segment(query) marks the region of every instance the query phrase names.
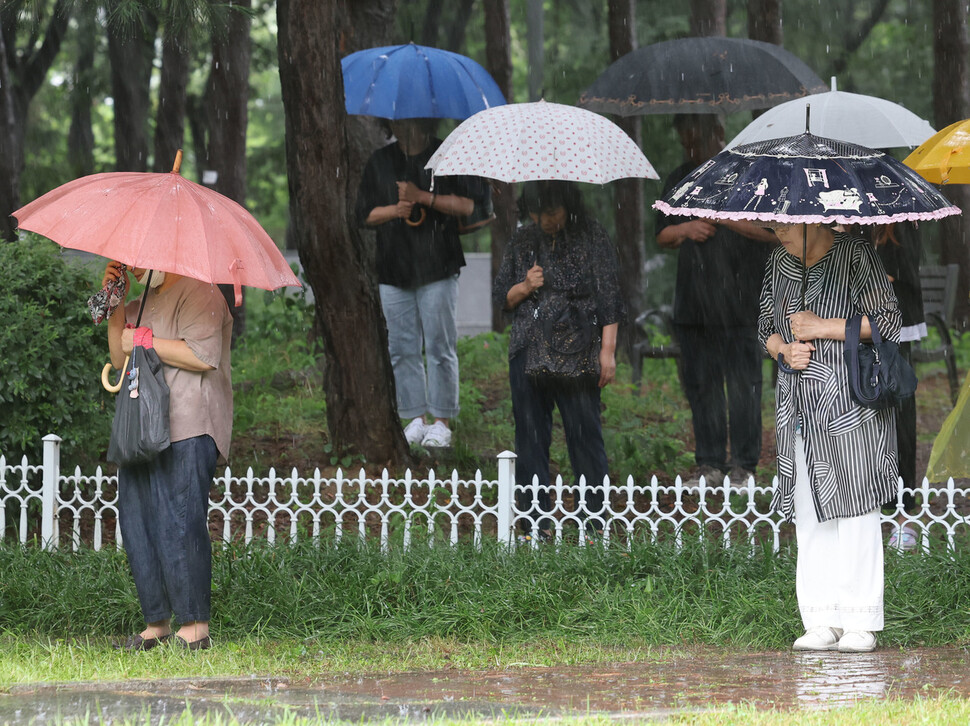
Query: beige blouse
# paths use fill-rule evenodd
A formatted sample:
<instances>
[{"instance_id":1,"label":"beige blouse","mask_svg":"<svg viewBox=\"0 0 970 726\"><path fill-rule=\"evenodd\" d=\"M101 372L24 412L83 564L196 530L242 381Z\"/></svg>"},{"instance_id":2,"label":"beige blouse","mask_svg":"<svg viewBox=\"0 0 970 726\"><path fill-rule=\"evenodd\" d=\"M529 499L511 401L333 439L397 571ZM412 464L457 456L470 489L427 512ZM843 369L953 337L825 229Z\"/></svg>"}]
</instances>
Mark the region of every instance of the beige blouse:
<instances>
[{"instance_id":1,"label":"beige blouse","mask_svg":"<svg viewBox=\"0 0 970 726\"><path fill-rule=\"evenodd\" d=\"M164 375L170 390L170 440L175 442L206 434L213 438L222 459L227 459L231 440L233 409L230 354L232 319L224 297L217 286L183 277L161 293L156 290L149 291L140 326L151 328L155 337L185 341L198 359L213 367L211 371L197 372L164 365ZM133 325L137 319L140 302L139 298L126 304L126 320Z\"/></svg>"}]
</instances>

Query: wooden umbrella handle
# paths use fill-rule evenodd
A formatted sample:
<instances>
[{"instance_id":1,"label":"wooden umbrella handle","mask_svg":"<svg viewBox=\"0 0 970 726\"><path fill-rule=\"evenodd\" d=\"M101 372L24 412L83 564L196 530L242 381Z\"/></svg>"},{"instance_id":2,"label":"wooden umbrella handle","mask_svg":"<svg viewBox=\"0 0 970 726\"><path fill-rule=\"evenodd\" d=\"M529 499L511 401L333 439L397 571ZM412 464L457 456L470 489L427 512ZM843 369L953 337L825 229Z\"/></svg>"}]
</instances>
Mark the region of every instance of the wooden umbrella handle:
<instances>
[{"instance_id":1,"label":"wooden umbrella handle","mask_svg":"<svg viewBox=\"0 0 970 726\"><path fill-rule=\"evenodd\" d=\"M425 221L426 217L426 211L423 207L419 207L420 217L415 221L411 221L411 219L407 217L404 221L410 226L413 227L417 227L421 225Z\"/></svg>"},{"instance_id":2,"label":"wooden umbrella handle","mask_svg":"<svg viewBox=\"0 0 970 726\"><path fill-rule=\"evenodd\" d=\"M101 379L102 384L106 391L113 393L119 392L123 384L125 371L131 357L126 355L124 363L121 369L121 375L116 385L111 385L108 376L112 366L110 362L105 365L102 370Z\"/></svg>"}]
</instances>

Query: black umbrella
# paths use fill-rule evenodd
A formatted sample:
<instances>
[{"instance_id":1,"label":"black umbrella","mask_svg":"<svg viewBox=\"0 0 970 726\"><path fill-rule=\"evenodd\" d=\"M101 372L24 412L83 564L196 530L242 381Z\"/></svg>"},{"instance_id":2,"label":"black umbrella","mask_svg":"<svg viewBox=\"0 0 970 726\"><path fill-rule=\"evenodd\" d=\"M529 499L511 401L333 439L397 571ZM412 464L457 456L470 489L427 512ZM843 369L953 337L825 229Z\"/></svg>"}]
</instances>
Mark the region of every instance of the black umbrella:
<instances>
[{"instance_id":1,"label":"black umbrella","mask_svg":"<svg viewBox=\"0 0 970 726\"><path fill-rule=\"evenodd\" d=\"M801 60L780 46L750 39L718 37L691 37L654 44L632 51L611 64L581 96L578 105L594 111L625 116L662 113L723 113L771 107L793 99L829 90L824 82Z\"/></svg>"}]
</instances>

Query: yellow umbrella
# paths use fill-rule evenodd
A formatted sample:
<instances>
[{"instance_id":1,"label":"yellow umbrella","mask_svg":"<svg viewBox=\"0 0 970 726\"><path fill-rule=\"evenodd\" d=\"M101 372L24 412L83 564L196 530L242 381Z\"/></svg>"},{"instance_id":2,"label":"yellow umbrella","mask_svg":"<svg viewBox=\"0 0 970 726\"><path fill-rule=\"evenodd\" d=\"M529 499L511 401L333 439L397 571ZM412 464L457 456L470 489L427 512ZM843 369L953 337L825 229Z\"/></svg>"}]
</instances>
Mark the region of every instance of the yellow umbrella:
<instances>
[{"instance_id":1,"label":"yellow umbrella","mask_svg":"<svg viewBox=\"0 0 970 726\"><path fill-rule=\"evenodd\" d=\"M904 160L905 164L913 169L929 182L937 184L955 183L960 184L970 184L970 118L950 125L938 132L918 147Z\"/></svg>"}]
</instances>

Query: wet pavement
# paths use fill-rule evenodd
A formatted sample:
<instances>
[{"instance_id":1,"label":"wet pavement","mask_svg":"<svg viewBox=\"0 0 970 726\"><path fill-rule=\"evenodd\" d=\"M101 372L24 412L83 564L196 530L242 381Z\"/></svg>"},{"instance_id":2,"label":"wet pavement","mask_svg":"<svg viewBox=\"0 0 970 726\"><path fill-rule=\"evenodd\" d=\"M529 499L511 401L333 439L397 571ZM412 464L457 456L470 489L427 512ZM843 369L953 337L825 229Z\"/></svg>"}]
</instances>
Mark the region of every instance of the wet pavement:
<instances>
[{"instance_id":1,"label":"wet pavement","mask_svg":"<svg viewBox=\"0 0 970 726\"><path fill-rule=\"evenodd\" d=\"M89 683L19 685L0 690L0 724L28 724L100 714L100 724L141 717L148 723L168 722L189 707L196 717L209 713L235 717L240 723L264 723L286 714L357 722L389 719L416 721L445 717L553 716L590 713L658 719L675 712L705 710L735 702L776 709L827 709L869 699L928 697L945 692L957 697L970 697L970 651L963 648L929 649L882 649L871 654L744 652L700 648L656 651L650 661L567 667L515 667L493 671L441 671L298 680L268 677L209 679L202 678Z\"/></svg>"}]
</instances>

